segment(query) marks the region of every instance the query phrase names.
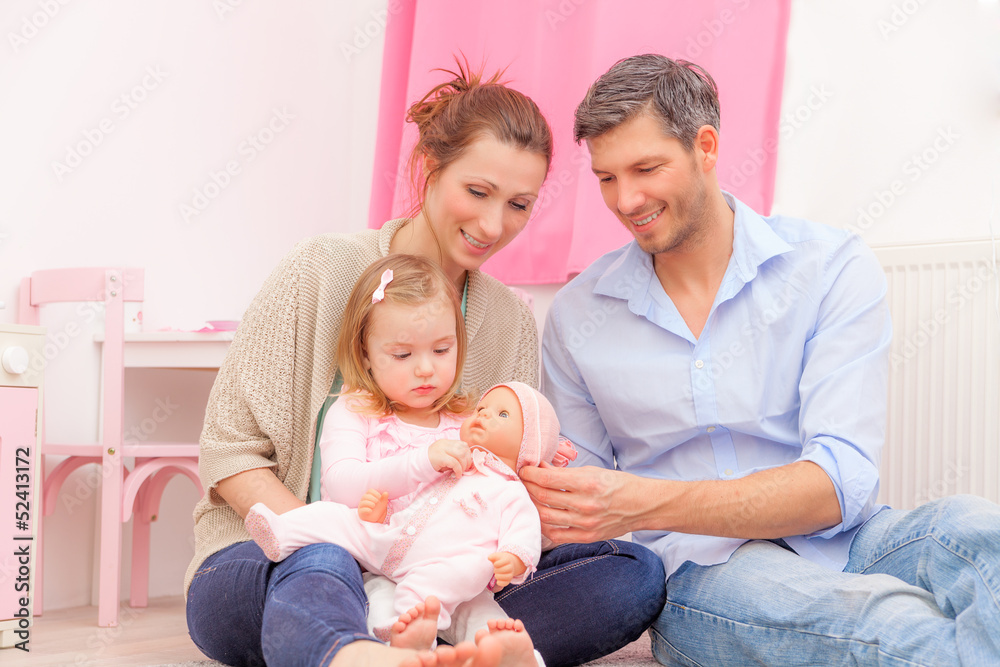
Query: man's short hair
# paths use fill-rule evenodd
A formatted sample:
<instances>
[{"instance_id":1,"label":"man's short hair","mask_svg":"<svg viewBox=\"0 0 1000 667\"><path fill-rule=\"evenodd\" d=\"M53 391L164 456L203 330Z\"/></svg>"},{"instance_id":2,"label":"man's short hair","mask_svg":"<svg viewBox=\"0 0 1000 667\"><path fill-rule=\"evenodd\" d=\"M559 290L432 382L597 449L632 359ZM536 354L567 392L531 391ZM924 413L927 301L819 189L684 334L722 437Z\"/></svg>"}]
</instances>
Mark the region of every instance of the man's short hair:
<instances>
[{"instance_id":1,"label":"man's short hair","mask_svg":"<svg viewBox=\"0 0 1000 667\"><path fill-rule=\"evenodd\" d=\"M643 113L648 113L659 121L665 134L679 140L688 151L692 150L699 128L709 124L718 131L720 127L720 108L716 83L709 73L700 66L684 60L673 60L658 54L643 54L620 60L591 86L575 113L574 135L577 143L602 135Z\"/></svg>"}]
</instances>

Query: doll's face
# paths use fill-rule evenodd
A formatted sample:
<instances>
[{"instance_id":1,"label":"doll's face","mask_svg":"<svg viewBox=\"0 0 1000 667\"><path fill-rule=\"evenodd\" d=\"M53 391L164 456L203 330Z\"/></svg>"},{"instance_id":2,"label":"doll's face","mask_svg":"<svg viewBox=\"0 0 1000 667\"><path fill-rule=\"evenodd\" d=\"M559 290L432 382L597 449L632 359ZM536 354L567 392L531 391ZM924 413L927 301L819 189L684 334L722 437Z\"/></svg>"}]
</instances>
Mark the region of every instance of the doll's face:
<instances>
[{"instance_id":1,"label":"doll's face","mask_svg":"<svg viewBox=\"0 0 1000 667\"><path fill-rule=\"evenodd\" d=\"M516 466L523 434L523 415L521 405L514 391L507 387L497 387L486 394L480 401L473 415L464 421L461 428L461 439L471 447L479 447L489 450L514 470Z\"/></svg>"}]
</instances>

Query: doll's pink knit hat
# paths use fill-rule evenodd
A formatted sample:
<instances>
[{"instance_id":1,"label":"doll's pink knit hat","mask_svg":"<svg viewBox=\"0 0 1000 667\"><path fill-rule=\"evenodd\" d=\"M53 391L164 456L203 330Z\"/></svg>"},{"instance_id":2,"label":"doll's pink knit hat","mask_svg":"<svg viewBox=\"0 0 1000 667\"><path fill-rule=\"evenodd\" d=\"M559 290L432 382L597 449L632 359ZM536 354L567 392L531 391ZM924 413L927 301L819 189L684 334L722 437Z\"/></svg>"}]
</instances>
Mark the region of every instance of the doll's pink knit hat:
<instances>
[{"instance_id":1,"label":"doll's pink knit hat","mask_svg":"<svg viewBox=\"0 0 1000 667\"><path fill-rule=\"evenodd\" d=\"M541 460L563 468L576 457L577 453L570 442L559 437L559 422L552 405L541 393L526 384L515 381L496 385L483 394L499 387L507 387L515 393L522 408L523 420L523 435L515 472L519 472L523 465L538 466Z\"/></svg>"}]
</instances>

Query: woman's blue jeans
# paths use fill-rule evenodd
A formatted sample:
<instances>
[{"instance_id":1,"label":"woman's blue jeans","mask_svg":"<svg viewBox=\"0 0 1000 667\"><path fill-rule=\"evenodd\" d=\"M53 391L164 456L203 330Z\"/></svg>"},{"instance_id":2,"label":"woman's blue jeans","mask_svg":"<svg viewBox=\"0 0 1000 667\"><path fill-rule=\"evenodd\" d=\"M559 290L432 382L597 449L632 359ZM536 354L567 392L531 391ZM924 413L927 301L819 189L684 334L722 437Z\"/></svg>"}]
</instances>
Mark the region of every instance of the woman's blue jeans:
<instances>
[{"instance_id":1,"label":"woman's blue jeans","mask_svg":"<svg viewBox=\"0 0 1000 667\"><path fill-rule=\"evenodd\" d=\"M835 572L817 565L770 541L751 541L738 549L726 564L705 567L688 562L669 578L667 604L651 630L654 654L661 664L694 666L751 665L894 665L942 667L953 665L1000 665L1000 506L973 496L955 496L931 502L911 511L883 510L870 519L855 536L845 572Z\"/></svg>"},{"instance_id":2,"label":"woman's blue jeans","mask_svg":"<svg viewBox=\"0 0 1000 667\"><path fill-rule=\"evenodd\" d=\"M241 542L208 557L194 577L187 596L187 624L194 643L209 657L233 666L326 666L341 647L355 640L376 640L366 633L367 604L359 565L343 548L333 544L315 544L300 549L279 564L269 561L254 542ZM505 588L496 599L509 616L521 619L548 667L580 664L612 652L638 638L661 611L665 597L663 566L656 554L631 542L609 541L596 543L563 545L543 554L536 573L525 584Z\"/></svg>"}]
</instances>

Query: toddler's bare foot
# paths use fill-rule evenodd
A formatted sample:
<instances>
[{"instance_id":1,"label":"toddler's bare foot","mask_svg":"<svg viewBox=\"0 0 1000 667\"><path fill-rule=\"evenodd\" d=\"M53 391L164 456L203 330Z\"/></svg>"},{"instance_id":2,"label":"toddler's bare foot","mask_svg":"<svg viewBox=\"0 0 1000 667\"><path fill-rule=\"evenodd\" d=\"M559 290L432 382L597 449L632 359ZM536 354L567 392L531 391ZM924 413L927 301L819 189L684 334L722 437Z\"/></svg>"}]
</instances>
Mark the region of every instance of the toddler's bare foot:
<instances>
[{"instance_id":1,"label":"toddler's bare foot","mask_svg":"<svg viewBox=\"0 0 1000 667\"><path fill-rule=\"evenodd\" d=\"M463 642L454 646L439 646L433 651L422 651L415 656L399 663L399 667L496 667L501 663L483 663L478 661L479 649L471 642Z\"/></svg>"},{"instance_id":2,"label":"toddler's bare foot","mask_svg":"<svg viewBox=\"0 0 1000 667\"><path fill-rule=\"evenodd\" d=\"M476 643L479 650L478 658L487 659L491 661L482 663L502 667L536 667L538 663L534 651L533 644L520 619L509 619L488 620L488 630L481 630L476 633ZM477 667L480 663L472 663ZM495 658L499 661L492 662Z\"/></svg>"},{"instance_id":3,"label":"toddler's bare foot","mask_svg":"<svg viewBox=\"0 0 1000 667\"><path fill-rule=\"evenodd\" d=\"M437 622L441 607L437 598L429 595L424 602L418 604L413 608L401 615L391 629L389 642L391 647L425 650L430 649L434 644L438 629Z\"/></svg>"},{"instance_id":4,"label":"toddler's bare foot","mask_svg":"<svg viewBox=\"0 0 1000 667\"><path fill-rule=\"evenodd\" d=\"M341 649L327 667L358 667L362 665L366 667L433 667L437 664L435 660L435 653L425 652L418 653L414 650L393 648L378 642L361 640L353 642Z\"/></svg>"},{"instance_id":5,"label":"toddler's bare foot","mask_svg":"<svg viewBox=\"0 0 1000 667\"><path fill-rule=\"evenodd\" d=\"M476 639L477 643L483 635L506 631L521 632L525 631L523 622L518 619L504 618L504 619L487 620L488 630L481 630L477 632Z\"/></svg>"}]
</instances>

